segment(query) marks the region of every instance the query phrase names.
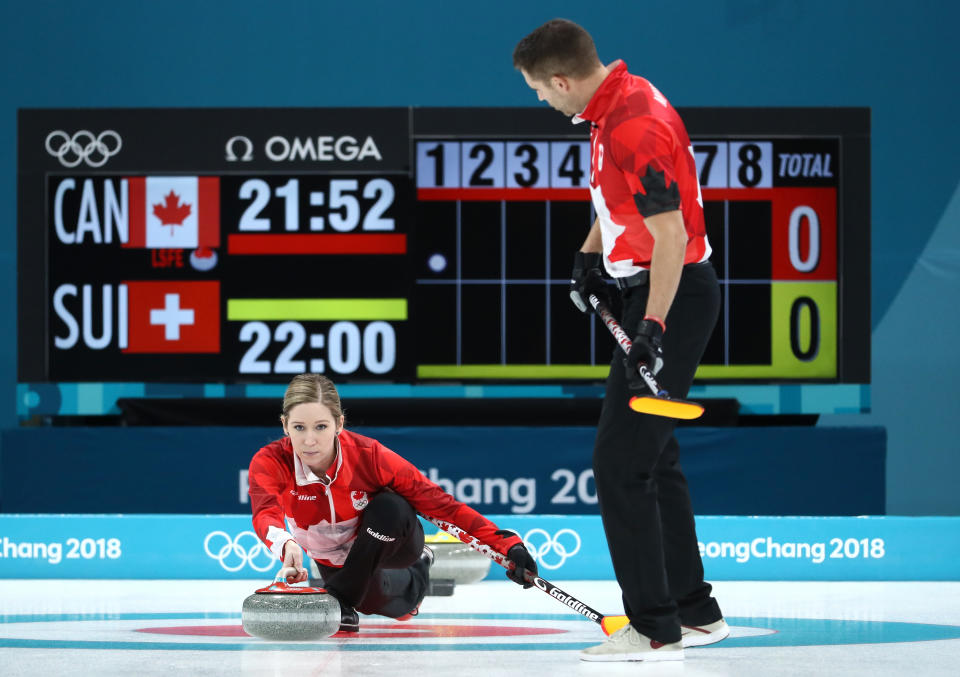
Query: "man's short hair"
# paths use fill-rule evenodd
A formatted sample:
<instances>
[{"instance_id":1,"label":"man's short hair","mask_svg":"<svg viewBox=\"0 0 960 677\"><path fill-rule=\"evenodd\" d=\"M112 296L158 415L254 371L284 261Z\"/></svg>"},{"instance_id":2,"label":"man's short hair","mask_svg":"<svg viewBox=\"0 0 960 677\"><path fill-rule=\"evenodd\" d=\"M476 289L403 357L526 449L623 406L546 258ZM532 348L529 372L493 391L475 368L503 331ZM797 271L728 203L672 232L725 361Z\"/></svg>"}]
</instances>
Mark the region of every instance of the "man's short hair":
<instances>
[{"instance_id":1,"label":"man's short hair","mask_svg":"<svg viewBox=\"0 0 960 677\"><path fill-rule=\"evenodd\" d=\"M601 65L594 42L588 32L576 23L565 19L553 19L539 27L521 40L516 46L513 53L513 64L516 69L525 71L533 80L546 81L555 75L577 78L586 77Z\"/></svg>"}]
</instances>

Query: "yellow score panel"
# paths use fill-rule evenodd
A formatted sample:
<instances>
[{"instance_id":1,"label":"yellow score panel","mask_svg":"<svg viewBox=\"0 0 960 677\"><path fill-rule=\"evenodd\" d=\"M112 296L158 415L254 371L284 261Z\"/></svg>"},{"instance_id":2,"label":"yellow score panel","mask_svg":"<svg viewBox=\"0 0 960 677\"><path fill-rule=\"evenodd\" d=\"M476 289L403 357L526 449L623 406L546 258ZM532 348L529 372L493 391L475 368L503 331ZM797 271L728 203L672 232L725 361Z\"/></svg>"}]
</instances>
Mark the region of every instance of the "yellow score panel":
<instances>
[{"instance_id":1,"label":"yellow score panel","mask_svg":"<svg viewBox=\"0 0 960 677\"><path fill-rule=\"evenodd\" d=\"M713 379L743 379L812 378L832 379L837 377L837 285L835 281L811 282L784 282L776 281L771 283L771 364L745 365L701 365L696 374L696 378Z\"/></svg>"}]
</instances>

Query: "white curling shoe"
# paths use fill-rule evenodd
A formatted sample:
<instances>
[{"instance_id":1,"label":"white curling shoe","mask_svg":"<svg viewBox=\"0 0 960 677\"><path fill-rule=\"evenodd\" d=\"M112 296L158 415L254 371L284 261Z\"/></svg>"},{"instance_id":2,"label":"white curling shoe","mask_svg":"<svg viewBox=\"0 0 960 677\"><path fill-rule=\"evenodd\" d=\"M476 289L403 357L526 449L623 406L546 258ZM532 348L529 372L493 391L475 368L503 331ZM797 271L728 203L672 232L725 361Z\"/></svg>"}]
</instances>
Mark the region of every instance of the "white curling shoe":
<instances>
[{"instance_id":1,"label":"white curling shoe","mask_svg":"<svg viewBox=\"0 0 960 677\"><path fill-rule=\"evenodd\" d=\"M586 648L580 652L580 659L586 661L684 661L683 643L679 641L667 644L663 644L638 632L632 625L628 624L610 636L604 643Z\"/></svg>"},{"instance_id":2,"label":"white curling shoe","mask_svg":"<svg viewBox=\"0 0 960 677\"><path fill-rule=\"evenodd\" d=\"M683 647L697 647L712 644L720 641L728 637L730 633L730 628L722 617L719 621L702 626L681 626Z\"/></svg>"}]
</instances>

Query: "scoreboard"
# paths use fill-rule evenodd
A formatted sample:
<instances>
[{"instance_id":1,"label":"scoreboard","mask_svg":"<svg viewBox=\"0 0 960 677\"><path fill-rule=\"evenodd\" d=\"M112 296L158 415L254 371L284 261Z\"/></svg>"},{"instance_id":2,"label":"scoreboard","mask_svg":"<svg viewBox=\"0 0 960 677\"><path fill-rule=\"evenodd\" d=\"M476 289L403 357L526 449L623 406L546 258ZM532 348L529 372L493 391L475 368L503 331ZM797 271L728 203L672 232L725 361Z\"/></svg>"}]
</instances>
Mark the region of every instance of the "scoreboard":
<instances>
[{"instance_id":1,"label":"scoreboard","mask_svg":"<svg viewBox=\"0 0 960 677\"><path fill-rule=\"evenodd\" d=\"M594 218L586 183L590 165L587 130L551 110L527 108L330 108L326 109L146 109L20 110L18 122L18 377L21 382L166 382L281 383L304 371L324 372L338 382L401 383L579 383L604 379L614 345L600 322L573 309L567 292L572 261ZM680 110L690 133L699 173L709 238L721 287L721 314L697 377L703 382L869 382L869 115L866 109L695 109Z\"/></svg>"}]
</instances>

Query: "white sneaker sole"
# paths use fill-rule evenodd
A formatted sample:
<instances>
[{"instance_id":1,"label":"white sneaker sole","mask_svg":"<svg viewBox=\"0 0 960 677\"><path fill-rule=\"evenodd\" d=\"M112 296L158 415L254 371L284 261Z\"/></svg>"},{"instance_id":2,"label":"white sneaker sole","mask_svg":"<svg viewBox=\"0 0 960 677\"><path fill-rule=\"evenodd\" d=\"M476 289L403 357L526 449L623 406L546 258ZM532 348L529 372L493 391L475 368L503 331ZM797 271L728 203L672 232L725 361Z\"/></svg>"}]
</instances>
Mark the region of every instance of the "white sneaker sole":
<instances>
[{"instance_id":1,"label":"white sneaker sole","mask_svg":"<svg viewBox=\"0 0 960 677\"><path fill-rule=\"evenodd\" d=\"M684 653L682 649L672 649L663 651L657 650L653 650L634 653L587 654L581 652L579 660L591 662L652 662L675 661L683 661L685 657Z\"/></svg>"},{"instance_id":2,"label":"white sneaker sole","mask_svg":"<svg viewBox=\"0 0 960 677\"><path fill-rule=\"evenodd\" d=\"M729 625L725 624L721 628L709 633L703 631L702 629L689 626L683 626L683 630L691 630L682 636L682 644L684 648L697 647L704 646L716 643L728 637L730 633Z\"/></svg>"}]
</instances>

